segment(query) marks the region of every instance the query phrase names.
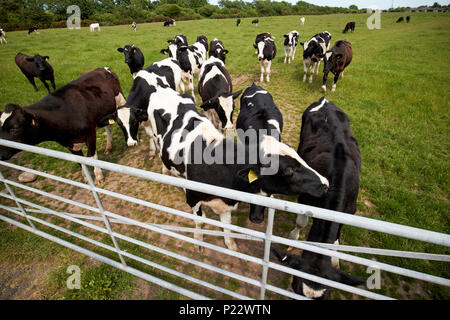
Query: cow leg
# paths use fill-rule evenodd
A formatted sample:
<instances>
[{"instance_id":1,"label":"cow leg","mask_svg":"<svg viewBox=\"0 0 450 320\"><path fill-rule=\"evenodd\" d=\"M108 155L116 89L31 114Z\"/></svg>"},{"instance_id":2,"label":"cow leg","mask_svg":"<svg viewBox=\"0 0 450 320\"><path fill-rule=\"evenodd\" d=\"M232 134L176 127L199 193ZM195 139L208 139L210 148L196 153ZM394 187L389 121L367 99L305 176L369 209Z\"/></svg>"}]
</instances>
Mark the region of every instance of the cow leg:
<instances>
[{"instance_id":1,"label":"cow leg","mask_svg":"<svg viewBox=\"0 0 450 320\"><path fill-rule=\"evenodd\" d=\"M157 145L156 138L150 124L148 123L144 123L144 127L145 131L150 138L149 139L149 158L151 159L156 156L157 150Z\"/></svg>"},{"instance_id":2,"label":"cow leg","mask_svg":"<svg viewBox=\"0 0 450 320\"><path fill-rule=\"evenodd\" d=\"M322 89L325 93L326 91L326 84L328 76L328 72L324 72L323 80L323 84Z\"/></svg>"},{"instance_id":3,"label":"cow leg","mask_svg":"<svg viewBox=\"0 0 450 320\"><path fill-rule=\"evenodd\" d=\"M224 236L224 241L227 248L231 250L238 251L238 248L234 239L228 236ZM220 216L220 221L223 223L231 224L231 211L226 211L228 212L221 213ZM232 231L228 229L223 228L225 229L223 229L225 233L229 233Z\"/></svg>"},{"instance_id":4,"label":"cow leg","mask_svg":"<svg viewBox=\"0 0 450 320\"><path fill-rule=\"evenodd\" d=\"M37 93L38 89L35 83L34 77L32 76L27 76L27 78L34 88Z\"/></svg>"},{"instance_id":5,"label":"cow leg","mask_svg":"<svg viewBox=\"0 0 450 320\"><path fill-rule=\"evenodd\" d=\"M306 82L307 77L308 67L305 62L304 60L303 64L304 62L304 73L303 82Z\"/></svg>"},{"instance_id":6,"label":"cow leg","mask_svg":"<svg viewBox=\"0 0 450 320\"><path fill-rule=\"evenodd\" d=\"M264 76L265 68L264 68L262 60L260 60L260 65L261 71L260 82L263 82L264 80Z\"/></svg>"},{"instance_id":7,"label":"cow leg","mask_svg":"<svg viewBox=\"0 0 450 320\"><path fill-rule=\"evenodd\" d=\"M317 63L317 68L315 74L318 75L319 74L319 70L321 61L320 59Z\"/></svg>"},{"instance_id":8,"label":"cow leg","mask_svg":"<svg viewBox=\"0 0 450 320\"><path fill-rule=\"evenodd\" d=\"M268 63L266 67L266 81L269 82L270 82L270 78L271 66L272 61L270 61L272 60L268 61Z\"/></svg>"},{"instance_id":9,"label":"cow leg","mask_svg":"<svg viewBox=\"0 0 450 320\"><path fill-rule=\"evenodd\" d=\"M202 213L201 202L198 202L192 209L193 213L197 215L198 216L202 216ZM203 241L203 233L199 232L194 232L194 239L198 240L199 241ZM204 222L196 221L195 222L196 229L202 229L203 223ZM198 246L199 251L202 252L204 251L204 247L200 246Z\"/></svg>"},{"instance_id":10,"label":"cow leg","mask_svg":"<svg viewBox=\"0 0 450 320\"><path fill-rule=\"evenodd\" d=\"M335 257L331 257L331 263L334 268L339 269L340 265L339 267L339 258ZM339 239L337 239L334 243L335 245L339 245ZM337 251L336 249L335 251Z\"/></svg>"},{"instance_id":11,"label":"cow leg","mask_svg":"<svg viewBox=\"0 0 450 320\"><path fill-rule=\"evenodd\" d=\"M93 136L89 137L86 144L88 149L86 157L92 158L97 160L98 156L96 150L96 134L94 130ZM95 183L96 185L105 183L104 182L104 177L101 169L97 167L94 167Z\"/></svg>"},{"instance_id":12,"label":"cow leg","mask_svg":"<svg viewBox=\"0 0 450 320\"><path fill-rule=\"evenodd\" d=\"M341 75L341 79L345 78L344 77L344 71L342 71Z\"/></svg>"},{"instance_id":13,"label":"cow leg","mask_svg":"<svg viewBox=\"0 0 450 320\"><path fill-rule=\"evenodd\" d=\"M288 47L285 46L284 48L285 54L284 64L286 64L286 63L288 56Z\"/></svg>"},{"instance_id":14,"label":"cow leg","mask_svg":"<svg viewBox=\"0 0 450 320\"><path fill-rule=\"evenodd\" d=\"M317 63L313 63L311 66L310 70L310 74L309 83L312 84L313 80L314 69Z\"/></svg>"},{"instance_id":15,"label":"cow leg","mask_svg":"<svg viewBox=\"0 0 450 320\"><path fill-rule=\"evenodd\" d=\"M194 76L195 75L191 74L189 80L189 87L191 91L194 102L196 103L196 100L194 90Z\"/></svg>"},{"instance_id":16,"label":"cow leg","mask_svg":"<svg viewBox=\"0 0 450 320\"><path fill-rule=\"evenodd\" d=\"M296 240L299 238L300 234L300 229L304 228L307 226L308 222L308 217L304 215L297 215L296 221L296 225L294 229L289 233L288 238L292 240Z\"/></svg>"},{"instance_id":17,"label":"cow leg","mask_svg":"<svg viewBox=\"0 0 450 320\"><path fill-rule=\"evenodd\" d=\"M111 152L112 148L112 127L111 125L107 125L105 128L105 130L107 137L105 152L105 154L109 154Z\"/></svg>"},{"instance_id":18,"label":"cow leg","mask_svg":"<svg viewBox=\"0 0 450 320\"><path fill-rule=\"evenodd\" d=\"M340 73L341 72L337 72L334 78L334 84L333 82L332 90L330 91L335 92L338 79L339 79Z\"/></svg>"},{"instance_id":19,"label":"cow leg","mask_svg":"<svg viewBox=\"0 0 450 320\"><path fill-rule=\"evenodd\" d=\"M50 87L49 86L44 79L40 78L39 78L44 85L48 91L49 94L50 92Z\"/></svg>"},{"instance_id":20,"label":"cow leg","mask_svg":"<svg viewBox=\"0 0 450 320\"><path fill-rule=\"evenodd\" d=\"M292 57L292 61L294 61L296 51L296 47L293 48Z\"/></svg>"}]
</instances>

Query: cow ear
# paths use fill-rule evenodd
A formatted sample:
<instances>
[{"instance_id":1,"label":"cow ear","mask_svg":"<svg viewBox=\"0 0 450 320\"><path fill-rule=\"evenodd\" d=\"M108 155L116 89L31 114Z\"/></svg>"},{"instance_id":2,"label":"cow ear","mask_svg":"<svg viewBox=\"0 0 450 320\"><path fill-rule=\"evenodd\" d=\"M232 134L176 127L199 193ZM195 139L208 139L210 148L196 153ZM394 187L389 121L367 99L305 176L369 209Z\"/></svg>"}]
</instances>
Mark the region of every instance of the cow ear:
<instances>
[{"instance_id":1,"label":"cow ear","mask_svg":"<svg viewBox=\"0 0 450 320\"><path fill-rule=\"evenodd\" d=\"M225 54L228 54L229 52L229 51L225 49L226 50L223 50L224 55Z\"/></svg>"},{"instance_id":2,"label":"cow ear","mask_svg":"<svg viewBox=\"0 0 450 320\"><path fill-rule=\"evenodd\" d=\"M242 92L242 90L240 90L234 93L232 93L233 100L239 97L239 96Z\"/></svg>"},{"instance_id":3,"label":"cow ear","mask_svg":"<svg viewBox=\"0 0 450 320\"><path fill-rule=\"evenodd\" d=\"M45 61L48 61L50 59L49 56L45 56L43 57Z\"/></svg>"},{"instance_id":4,"label":"cow ear","mask_svg":"<svg viewBox=\"0 0 450 320\"><path fill-rule=\"evenodd\" d=\"M118 48L117 51L121 53L125 52L124 51L124 49L122 48Z\"/></svg>"},{"instance_id":5,"label":"cow ear","mask_svg":"<svg viewBox=\"0 0 450 320\"><path fill-rule=\"evenodd\" d=\"M302 42L299 43L301 44L299 45L304 46L304 43Z\"/></svg>"},{"instance_id":6,"label":"cow ear","mask_svg":"<svg viewBox=\"0 0 450 320\"><path fill-rule=\"evenodd\" d=\"M286 38L288 38L288 35L286 34L282 35Z\"/></svg>"},{"instance_id":7,"label":"cow ear","mask_svg":"<svg viewBox=\"0 0 450 320\"><path fill-rule=\"evenodd\" d=\"M257 45L255 44L253 44L253 46L256 50L257 49Z\"/></svg>"},{"instance_id":8,"label":"cow ear","mask_svg":"<svg viewBox=\"0 0 450 320\"><path fill-rule=\"evenodd\" d=\"M260 177L260 172L258 167L254 166L249 166L245 168L238 171L237 174L237 178L238 178L242 181L246 182L247 183L252 183L259 179Z\"/></svg>"},{"instance_id":9,"label":"cow ear","mask_svg":"<svg viewBox=\"0 0 450 320\"><path fill-rule=\"evenodd\" d=\"M170 45L172 42L172 40L167 40L167 41Z\"/></svg>"},{"instance_id":10,"label":"cow ear","mask_svg":"<svg viewBox=\"0 0 450 320\"><path fill-rule=\"evenodd\" d=\"M304 260L299 257L296 256L288 253L283 250L276 247L271 247L271 251L277 258L280 262L293 268L299 270L303 270L303 268L302 268L305 264Z\"/></svg>"},{"instance_id":11,"label":"cow ear","mask_svg":"<svg viewBox=\"0 0 450 320\"><path fill-rule=\"evenodd\" d=\"M98 124L99 128L105 127L106 126L115 122L117 122L117 112L116 112L114 113L113 113L104 117L100 120Z\"/></svg>"},{"instance_id":12,"label":"cow ear","mask_svg":"<svg viewBox=\"0 0 450 320\"><path fill-rule=\"evenodd\" d=\"M28 124L33 127L37 127L39 124L38 125L38 120L30 113L29 113L22 109L23 110L25 119L27 123Z\"/></svg>"},{"instance_id":13,"label":"cow ear","mask_svg":"<svg viewBox=\"0 0 450 320\"><path fill-rule=\"evenodd\" d=\"M343 56L342 54L338 54L337 56L336 54L336 59L339 60L340 60L344 57Z\"/></svg>"},{"instance_id":14,"label":"cow ear","mask_svg":"<svg viewBox=\"0 0 450 320\"><path fill-rule=\"evenodd\" d=\"M167 49L162 49L160 52L160 53L165 55L166 53L167 55L168 51Z\"/></svg>"}]
</instances>

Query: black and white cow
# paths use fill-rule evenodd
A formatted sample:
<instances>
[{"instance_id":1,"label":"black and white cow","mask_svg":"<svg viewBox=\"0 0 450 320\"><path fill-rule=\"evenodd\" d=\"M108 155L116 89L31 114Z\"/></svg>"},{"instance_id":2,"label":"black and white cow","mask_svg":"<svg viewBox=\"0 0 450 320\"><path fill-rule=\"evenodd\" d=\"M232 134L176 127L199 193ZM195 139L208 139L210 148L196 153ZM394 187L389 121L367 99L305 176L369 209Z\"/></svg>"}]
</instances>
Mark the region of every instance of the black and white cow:
<instances>
[{"instance_id":1,"label":"black and white cow","mask_svg":"<svg viewBox=\"0 0 450 320\"><path fill-rule=\"evenodd\" d=\"M329 192L323 197L316 197L306 194L299 194L298 202L309 205L351 214L355 214L358 194L361 163L361 156L358 143L352 134L349 119L346 114L331 101L322 98L310 105L303 114L298 154L313 168L322 175L328 178L330 185ZM350 285L358 285L365 284L364 280L350 275L338 269L338 260L330 259L330 257L304 250L301 258L293 255L288 255L276 249L276 255L287 264L301 271ZM342 224L314 218L307 240L313 242L338 243ZM293 278L292 286L294 291L311 298L327 298L330 292L326 286L297 277ZM297 226L288 236L292 239L298 239L300 228L306 226L307 220L298 215Z\"/></svg>"},{"instance_id":2,"label":"black and white cow","mask_svg":"<svg viewBox=\"0 0 450 320\"><path fill-rule=\"evenodd\" d=\"M54 70L48 62L50 58L47 56L36 55L34 56L29 56L20 52L15 56L15 61L17 65L21 71L32 85L37 92L38 90L34 78L39 78L44 85L50 94L50 88L46 81L50 81L54 91L56 89L54 75Z\"/></svg>"},{"instance_id":3,"label":"black and white cow","mask_svg":"<svg viewBox=\"0 0 450 320\"><path fill-rule=\"evenodd\" d=\"M256 19L252 21L252 24L255 24L256 28L257 27L259 23L259 19Z\"/></svg>"},{"instance_id":4,"label":"black and white cow","mask_svg":"<svg viewBox=\"0 0 450 320\"><path fill-rule=\"evenodd\" d=\"M160 52L163 54L168 54L172 58L177 59L177 51L179 47L184 46L188 46L188 43L185 35L181 34L177 34L172 40L168 40L169 45L167 49L162 49Z\"/></svg>"},{"instance_id":5,"label":"black and white cow","mask_svg":"<svg viewBox=\"0 0 450 320\"><path fill-rule=\"evenodd\" d=\"M170 20L166 20L164 23L164 27L168 26L168 27L172 26L176 26L176 21L173 19L168 19Z\"/></svg>"},{"instance_id":6,"label":"black and white cow","mask_svg":"<svg viewBox=\"0 0 450 320\"><path fill-rule=\"evenodd\" d=\"M123 53L125 57L125 62L129 67L131 75L132 73L133 78L135 77L137 72L141 70L142 70L143 66L144 66L145 60L144 56L141 50L133 44L134 45L125 45L124 48L118 48L117 51Z\"/></svg>"},{"instance_id":7,"label":"black and white cow","mask_svg":"<svg viewBox=\"0 0 450 320\"><path fill-rule=\"evenodd\" d=\"M289 33L284 35L285 40L284 43L285 57L284 62L285 64L287 60L289 64L294 60L297 46L299 39L299 35L298 31L294 30Z\"/></svg>"},{"instance_id":8,"label":"black and white cow","mask_svg":"<svg viewBox=\"0 0 450 320\"><path fill-rule=\"evenodd\" d=\"M6 35L5 31L1 28L0 29L0 44L3 44L4 41L6 45L7 44L6 37L5 39Z\"/></svg>"},{"instance_id":9,"label":"black and white cow","mask_svg":"<svg viewBox=\"0 0 450 320\"><path fill-rule=\"evenodd\" d=\"M131 108L129 113L130 117L134 117L141 121L149 120L157 138L160 150L160 157L166 169L174 175L195 181L252 193L285 194L298 194L306 192L319 197L326 193L328 181L308 167L299 167L298 162L286 156L286 154L299 155L291 148L287 148L271 138L263 139L260 144L263 156L276 160L277 166L272 174L265 174L263 165L250 161L252 150L246 146L231 139L226 139L205 116L199 113L191 97L179 94L170 88L158 85L153 87L146 114L139 110ZM186 200L194 214L202 216L202 207L208 207L215 213L220 215L220 220L225 223L231 223L231 212L237 208L238 202L234 200L202 193L186 189ZM229 249L237 250L237 245L233 239L225 235L225 244ZM204 235L194 232L194 238L201 241ZM201 228L202 223L196 223L196 227Z\"/></svg>"},{"instance_id":10,"label":"black and white cow","mask_svg":"<svg viewBox=\"0 0 450 320\"><path fill-rule=\"evenodd\" d=\"M188 86L195 101L194 84L194 75L199 75L201 67L204 62L207 58L208 46L208 39L204 36L198 36L196 41L193 45L187 46L180 46L177 51L177 60L179 61L181 69L183 70L183 78L184 84Z\"/></svg>"},{"instance_id":11,"label":"black and white cow","mask_svg":"<svg viewBox=\"0 0 450 320\"><path fill-rule=\"evenodd\" d=\"M131 26L133 31L136 32L137 30L137 23L134 21L133 21Z\"/></svg>"},{"instance_id":12,"label":"black and white cow","mask_svg":"<svg viewBox=\"0 0 450 320\"><path fill-rule=\"evenodd\" d=\"M233 130L233 113L235 105L234 101L240 94L242 90L234 93L232 92L233 88L231 77L225 66L224 62L213 56L206 60L203 64L200 71L198 87L198 91L202 99L203 103L200 107L205 110L208 118L214 125L217 129L226 130Z\"/></svg>"},{"instance_id":13,"label":"black and white cow","mask_svg":"<svg viewBox=\"0 0 450 320\"><path fill-rule=\"evenodd\" d=\"M238 18L236 24L237 27L239 27L241 22L241 20L242 19Z\"/></svg>"},{"instance_id":14,"label":"black and white cow","mask_svg":"<svg viewBox=\"0 0 450 320\"><path fill-rule=\"evenodd\" d=\"M31 33L35 33L39 34L38 29L38 27L36 26L29 28L28 33L29 36Z\"/></svg>"},{"instance_id":15,"label":"black and white cow","mask_svg":"<svg viewBox=\"0 0 450 320\"><path fill-rule=\"evenodd\" d=\"M211 41L209 47L209 57L211 57L213 56L221 60L225 63L226 57L226 56L229 52L229 51L225 49L223 44L222 41L221 41L216 38L213 38L215 39Z\"/></svg>"},{"instance_id":16,"label":"black and white cow","mask_svg":"<svg viewBox=\"0 0 450 320\"><path fill-rule=\"evenodd\" d=\"M272 60L276 57L276 46L275 42L271 37L269 33L264 34L259 34L256 38L255 42L254 47L258 52L258 59L260 63L261 71L260 82L264 82L264 73L266 76L266 81L270 83L270 76Z\"/></svg>"},{"instance_id":17,"label":"black and white cow","mask_svg":"<svg viewBox=\"0 0 450 320\"><path fill-rule=\"evenodd\" d=\"M133 81L133 84L126 102L126 107L119 108L113 113L102 119L106 124L110 119L115 121L123 131L127 146L131 147L137 144L137 139L138 128L141 122L134 117L130 117L130 108L138 110L147 110L149 99L153 89L152 88L158 86L164 86L169 87L174 90L184 91L183 83L181 79L182 75L182 71L177 60L168 58L155 63L143 70L139 71ZM144 124L145 132L150 136L150 148L149 154L151 158L155 156L157 151L157 144L149 123Z\"/></svg>"},{"instance_id":18,"label":"black and white cow","mask_svg":"<svg viewBox=\"0 0 450 320\"><path fill-rule=\"evenodd\" d=\"M315 74L318 75L320 63L324 58L326 53L330 46L331 34L327 31L314 35L309 41L304 43L300 42L303 47L303 55L304 73L303 82L306 82L307 74L310 68L310 76L309 83L312 83L314 70L316 68Z\"/></svg>"},{"instance_id":19,"label":"black and white cow","mask_svg":"<svg viewBox=\"0 0 450 320\"><path fill-rule=\"evenodd\" d=\"M106 125L107 140L105 154L112 149L112 133L108 123L102 124L101 119L115 110L125 102L118 76L106 68L100 68L86 73L26 108L13 104L6 105L3 113L0 113L0 138L27 144L36 145L45 141L55 141L70 150L73 154L83 156L82 146L87 145L87 156L97 159L96 142L96 129ZM7 160L21 150L0 146L0 160ZM104 179L101 168L94 168L96 183L102 183Z\"/></svg>"}]
</instances>

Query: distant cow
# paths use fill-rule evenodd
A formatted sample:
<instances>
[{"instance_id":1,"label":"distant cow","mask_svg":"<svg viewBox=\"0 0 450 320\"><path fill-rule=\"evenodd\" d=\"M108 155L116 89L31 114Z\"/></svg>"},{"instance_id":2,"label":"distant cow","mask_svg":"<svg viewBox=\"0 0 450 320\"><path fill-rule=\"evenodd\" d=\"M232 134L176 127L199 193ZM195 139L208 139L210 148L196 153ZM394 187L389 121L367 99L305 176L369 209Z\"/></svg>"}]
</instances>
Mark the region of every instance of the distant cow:
<instances>
[{"instance_id":1,"label":"distant cow","mask_svg":"<svg viewBox=\"0 0 450 320\"><path fill-rule=\"evenodd\" d=\"M132 26L132 29L135 33L137 28L137 23L135 22L133 22L131 26Z\"/></svg>"},{"instance_id":2,"label":"distant cow","mask_svg":"<svg viewBox=\"0 0 450 320\"><path fill-rule=\"evenodd\" d=\"M343 33L347 33L350 29L353 33L355 29L355 22L348 22L346 25L344 31L343 29Z\"/></svg>"},{"instance_id":3,"label":"distant cow","mask_svg":"<svg viewBox=\"0 0 450 320\"><path fill-rule=\"evenodd\" d=\"M42 55L29 56L20 52L15 56L15 61L17 65L32 85L37 92L38 90L34 78L39 78L44 85L50 94L50 89L48 84L46 82L47 80L50 81L53 88L55 91L55 86L54 73L53 69L48 62L50 56L40 56Z\"/></svg>"},{"instance_id":4,"label":"distant cow","mask_svg":"<svg viewBox=\"0 0 450 320\"><path fill-rule=\"evenodd\" d=\"M325 93L326 89L326 82L328 77L328 73L331 72L335 75L333 84L332 88L332 92L336 91L336 86L340 74L343 78L345 68L351 63L353 54L352 50L352 46L350 42L343 40L341 40L336 42L331 51L326 53L324 71L323 84L322 89Z\"/></svg>"},{"instance_id":5,"label":"distant cow","mask_svg":"<svg viewBox=\"0 0 450 320\"><path fill-rule=\"evenodd\" d=\"M159 53L165 54L169 54L169 56L175 59L177 59L177 50L182 46L188 46L188 43L185 35L181 34L177 34L173 39L166 41L170 44L169 45L167 49L162 49Z\"/></svg>"},{"instance_id":6,"label":"distant cow","mask_svg":"<svg viewBox=\"0 0 450 320\"><path fill-rule=\"evenodd\" d=\"M266 76L266 81L270 83L270 78L271 66L272 62L276 55L276 45L273 39L269 36L261 36L264 34L259 34L256 38L255 42L254 47L258 52L258 59L260 63L261 71L260 81L263 82L264 80L264 73Z\"/></svg>"},{"instance_id":7,"label":"distant cow","mask_svg":"<svg viewBox=\"0 0 450 320\"><path fill-rule=\"evenodd\" d=\"M134 45L125 45L124 48L118 48L117 51L123 53L125 57L125 63L128 65L133 78L135 77L137 72L139 71L143 68L145 61L144 55L140 49Z\"/></svg>"},{"instance_id":8,"label":"distant cow","mask_svg":"<svg viewBox=\"0 0 450 320\"><path fill-rule=\"evenodd\" d=\"M220 130L233 130L233 113L235 106L234 100L239 96L242 90L234 93L232 92L233 88L231 77L223 62L216 57L212 56L202 64L199 76L198 91L202 99L203 103L200 107L206 111L208 119L212 122L215 127Z\"/></svg>"},{"instance_id":9,"label":"distant cow","mask_svg":"<svg viewBox=\"0 0 450 320\"><path fill-rule=\"evenodd\" d=\"M104 126L99 123L103 117L115 111L117 107L125 102L117 75L106 68L100 68L86 73L52 93L46 96L37 102L26 107L22 107L14 104L6 104L4 111L0 116L0 138L27 144L35 145L45 141L55 141L68 149L75 155L83 156L82 146L87 145L87 157L97 159L96 142L96 128ZM0 146L0 160L7 160L21 150ZM107 139L105 152L109 152L112 147L112 134L110 127L106 127ZM104 179L101 169L94 167L95 183L101 183Z\"/></svg>"},{"instance_id":10,"label":"distant cow","mask_svg":"<svg viewBox=\"0 0 450 320\"><path fill-rule=\"evenodd\" d=\"M211 57L213 56L221 60L225 63L226 57L226 56L229 52L229 51L225 49L223 44L222 41L221 41L216 38L213 38L215 39L211 41L209 47L209 57Z\"/></svg>"},{"instance_id":11,"label":"distant cow","mask_svg":"<svg viewBox=\"0 0 450 320\"><path fill-rule=\"evenodd\" d=\"M284 62L285 64L287 60L289 64L294 60L294 59L297 46L299 39L299 34L295 29L288 34L284 35L285 39L284 43L285 57Z\"/></svg>"},{"instance_id":12,"label":"distant cow","mask_svg":"<svg viewBox=\"0 0 450 320\"><path fill-rule=\"evenodd\" d=\"M304 73L303 82L307 82L306 81L308 70L310 67L310 76L309 83L312 83L314 70L316 68L315 74L318 75L321 60L323 60L328 49L329 49L331 37L331 34L327 31L314 35L309 41L304 43L300 42L303 47L303 57Z\"/></svg>"},{"instance_id":13,"label":"distant cow","mask_svg":"<svg viewBox=\"0 0 450 320\"><path fill-rule=\"evenodd\" d=\"M3 44L4 41L6 45L7 44L6 37L5 39L6 34L4 30L0 28L0 44Z\"/></svg>"},{"instance_id":14,"label":"distant cow","mask_svg":"<svg viewBox=\"0 0 450 320\"><path fill-rule=\"evenodd\" d=\"M164 27L176 26L176 21L173 19L168 19L170 20L166 20L164 23Z\"/></svg>"},{"instance_id":15,"label":"distant cow","mask_svg":"<svg viewBox=\"0 0 450 320\"><path fill-rule=\"evenodd\" d=\"M398 18L399 19L395 22L398 23L403 22L404 21L404 17L402 17Z\"/></svg>"},{"instance_id":16,"label":"distant cow","mask_svg":"<svg viewBox=\"0 0 450 320\"><path fill-rule=\"evenodd\" d=\"M242 20L238 18L236 23L236 27L237 25L239 28L241 21Z\"/></svg>"},{"instance_id":17,"label":"distant cow","mask_svg":"<svg viewBox=\"0 0 450 320\"><path fill-rule=\"evenodd\" d=\"M410 16L407 16L406 18L406 22L409 23L410 21Z\"/></svg>"},{"instance_id":18,"label":"distant cow","mask_svg":"<svg viewBox=\"0 0 450 320\"><path fill-rule=\"evenodd\" d=\"M100 30L101 32L100 25L99 23L93 23L89 25L90 29L90 32L94 32L96 28L99 32Z\"/></svg>"},{"instance_id":19,"label":"distant cow","mask_svg":"<svg viewBox=\"0 0 450 320\"><path fill-rule=\"evenodd\" d=\"M304 25L305 21L305 17L301 17L300 20L302 27Z\"/></svg>"},{"instance_id":20,"label":"distant cow","mask_svg":"<svg viewBox=\"0 0 450 320\"><path fill-rule=\"evenodd\" d=\"M256 19L252 21L252 24L255 24L255 26L258 26L259 23L259 19Z\"/></svg>"},{"instance_id":21,"label":"distant cow","mask_svg":"<svg viewBox=\"0 0 450 320\"><path fill-rule=\"evenodd\" d=\"M29 35L34 32L35 33L39 33L38 30L37 26L36 26L29 28L28 33L28 35Z\"/></svg>"},{"instance_id":22,"label":"distant cow","mask_svg":"<svg viewBox=\"0 0 450 320\"><path fill-rule=\"evenodd\" d=\"M329 180L330 186L329 192L324 197L316 197L301 193L298 198L299 203L346 213L351 215L355 213L359 188L359 181L361 165L361 155L358 143L352 134L348 116L332 102L322 98L310 105L303 113L299 146L297 152L311 167ZM274 254L286 264L298 270L353 286L365 284L364 280L346 273L333 267L333 260L327 256L303 250L301 258L275 249ZM320 219L314 218L306 241L338 244L342 224ZM323 299L329 297L329 288L321 284L294 276L292 284L292 288L296 293L304 295L310 298ZM289 238L296 240L299 236L299 230L306 225L297 220L297 227L290 233Z\"/></svg>"}]
</instances>

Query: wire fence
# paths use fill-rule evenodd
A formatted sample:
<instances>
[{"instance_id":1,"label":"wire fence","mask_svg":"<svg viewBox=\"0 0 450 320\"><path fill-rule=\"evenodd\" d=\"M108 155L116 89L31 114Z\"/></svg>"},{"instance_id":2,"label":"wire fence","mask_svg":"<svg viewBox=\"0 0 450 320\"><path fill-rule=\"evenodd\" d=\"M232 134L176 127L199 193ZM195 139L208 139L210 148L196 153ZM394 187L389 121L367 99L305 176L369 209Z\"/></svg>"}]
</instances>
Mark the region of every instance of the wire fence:
<instances>
[{"instance_id":1,"label":"wire fence","mask_svg":"<svg viewBox=\"0 0 450 320\"><path fill-rule=\"evenodd\" d=\"M84 183L10 163L5 161L0 161L1 166L30 173L78 188L90 191L95 202L95 206L90 205L64 197L5 178L0 170L0 179L7 189L0 192L0 197L12 201L16 206L6 205L0 202L0 209L26 219L26 224L0 213L0 220L11 224L127 272L145 280L193 299L210 299L207 296L172 283L128 265L126 261L135 261L208 289L236 299L265 299L268 291L290 298L303 300L309 298L268 283L268 271L272 269L371 299L392 299L387 296L313 275L270 261L270 248L276 243L333 257L365 266L440 285L450 287L450 280L445 278L396 266L348 254L357 253L446 262L450 262L450 255L395 250L297 241L274 235L273 230L277 210L331 221L365 229L430 243L450 248L450 235L387 222L304 205L297 203L214 186L84 157L0 139L1 145L80 164L88 183ZM268 216L265 232L258 231L222 222L102 188L95 185L89 170L90 166L142 179L263 206L268 208ZM181 254L113 230L112 224L136 227L218 252L224 257L228 256L259 265L262 271L260 277L256 279ZM260 293L256 296L247 296L205 280L176 270L124 250L119 245L120 240L197 267L228 277L258 288ZM191 220L230 230L227 234L220 231L142 222L105 209L100 195L119 199L123 201ZM197 232L220 237L226 235L235 238L265 243L262 257L257 257L241 252L235 251L182 234ZM91 212L92 214L76 214L68 212L61 212L19 197L15 191L20 189ZM52 215L88 228L100 234L107 235L113 245L107 244L50 222L43 218L47 215ZM39 225L61 232L112 252L117 256L117 261L39 229Z\"/></svg>"}]
</instances>

